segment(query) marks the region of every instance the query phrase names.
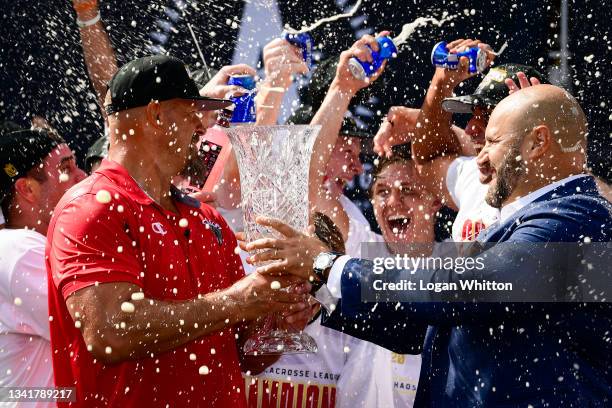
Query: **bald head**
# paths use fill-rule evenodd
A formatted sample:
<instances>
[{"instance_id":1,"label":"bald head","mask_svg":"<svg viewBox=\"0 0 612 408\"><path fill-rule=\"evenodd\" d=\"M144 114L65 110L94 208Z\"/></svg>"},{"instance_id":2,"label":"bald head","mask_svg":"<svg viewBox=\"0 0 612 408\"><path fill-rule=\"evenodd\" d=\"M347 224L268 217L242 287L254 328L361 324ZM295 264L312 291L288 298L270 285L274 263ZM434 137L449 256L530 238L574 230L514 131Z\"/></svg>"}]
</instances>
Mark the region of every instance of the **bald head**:
<instances>
[{"instance_id":1,"label":"bald head","mask_svg":"<svg viewBox=\"0 0 612 408\"><path fill-rule=\"evenodd\" d=\"M481 173L480 182L490 184L486 200L491 205L499 208L505 203L536 190L553 182L584 171L586 144L587 125L584 113L575 98L562 89L551 85L536 85L521 90L512 94L500 102L492 113L486 131L486 143L477 160Z\"/></svg>"},{"instance_id":2,"label":"bald head","mask_svg":"<svg viewBox=\"0 0 612 408\"><path fill-rule=\"evenodd\" d=\"M506 124L512 128L514 132L526 133L538 126L546 126L551 133L553 142L558 145L560 153L567 153L584 152L586 148L587 121L583 111L576 99L563 89L552 85L542 84L522 89L512 94L500 102L491 116L492 122L495 117L506 116Z\"/></svg>"}]
</instances>

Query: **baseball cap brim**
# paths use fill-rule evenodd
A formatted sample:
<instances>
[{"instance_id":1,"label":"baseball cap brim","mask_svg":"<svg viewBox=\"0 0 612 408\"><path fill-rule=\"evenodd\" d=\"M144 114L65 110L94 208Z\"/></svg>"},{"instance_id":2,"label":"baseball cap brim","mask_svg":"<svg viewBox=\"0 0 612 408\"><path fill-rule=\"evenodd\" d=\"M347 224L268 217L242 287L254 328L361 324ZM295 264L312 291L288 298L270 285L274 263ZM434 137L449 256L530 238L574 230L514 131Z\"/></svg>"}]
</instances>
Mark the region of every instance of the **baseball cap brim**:
<instances>
[{"instance_id":1,"label":"baseball cap brim","mask_svg":"<svg viewBox=\"0 0 612 408\"><path fill-rule=\"evenodd\" d=\"M222 99L212 98L204 96L198 96L200 97L184 98L187 99L195 100L202 111L211 111L220 109L224 108L233 104L231 100L226 99Z\"/></svg>"},{"instance_id":2,"label":"baseball cap brim","mask_svg":"<svg viewBox=\"0 0 612 408\"><path fill-rule=\"evenodd\" d=\"M447 98L442 101L442 107L445 111L453 113L472 113L473 108L476 106L480 106L486 108L491 108L498 104L494 101L484 97L475 95L464 95L460 96Z\"/></svg>"}]
</instances>

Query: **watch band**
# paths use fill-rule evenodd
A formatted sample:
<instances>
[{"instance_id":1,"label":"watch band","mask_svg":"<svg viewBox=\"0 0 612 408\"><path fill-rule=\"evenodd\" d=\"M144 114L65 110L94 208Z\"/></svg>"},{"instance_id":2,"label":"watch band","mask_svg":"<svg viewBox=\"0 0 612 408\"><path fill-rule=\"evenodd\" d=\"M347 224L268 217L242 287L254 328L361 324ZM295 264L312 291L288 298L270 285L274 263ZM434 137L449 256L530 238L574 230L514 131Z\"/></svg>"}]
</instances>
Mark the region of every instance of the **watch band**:
<instances>
[{"instance_id":1,"label":"watch band","mask_svg":"<svg viewBox=\"0 0 612 408\"><path fill-rule=\"evenodd\" d=\"M101 20L101 16L99 12L96 16L89 20L83 21L77 18L76 22L79 28L83 28L95 25L97 23Z\"/></svg>"}]
</instances>

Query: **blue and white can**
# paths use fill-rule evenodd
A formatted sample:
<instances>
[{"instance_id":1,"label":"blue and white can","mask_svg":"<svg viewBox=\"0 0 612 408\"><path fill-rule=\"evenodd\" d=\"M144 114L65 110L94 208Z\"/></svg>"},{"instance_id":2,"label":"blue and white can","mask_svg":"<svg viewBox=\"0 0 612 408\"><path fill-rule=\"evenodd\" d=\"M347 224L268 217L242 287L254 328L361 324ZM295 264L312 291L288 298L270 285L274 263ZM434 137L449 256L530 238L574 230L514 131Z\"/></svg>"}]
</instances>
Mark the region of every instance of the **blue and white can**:
<instances>
[{"instance_id":1,"label":"blue and white can","mask_svg":"<svg viewBox=\"0 0 612 408\"><path fill-rule=\"evenodd\" d=\"M312 37L307 33L292 34L286 31L283 31L282 38L287 41L291 44L300 48L302 52L302 59L307 63L308 68L312 68L313 60L312 54L313 50L314 44Z\"/></svg>"},{"instance_id":2,"label":"blue and white can","mask_svg":"<svg viewBox=\"0 0 612 408\"><path fill-rule=\"evenodd\" d=\"M478 72L479 73L483 72L487 67L487 56L485 51L477 47L470 48L467 50L455 54L448 51L447 42L441 41L434 46L431 56L432 64L437 67L454 70L458 69L460 57L467 57L469 60L469 72L472 73Z\"/></svg>"},{"instance_id":3,"label":"blue and white can","mask_svg":"<svg viewBox=\"0 0 612 408\"><path fill-rule=\"evenodd\" d=\"M349 69L353 76L358 79L363 80L373 75L382 65L384 61L397 55L397 48L393 42L389 37L384 36L382 37L378 37L376 40L379 45L379 51L372 50L372 62L362 61L354 57L349 62Z\"/></svg>"},{"instance_id":4,"label":"blue and white can","mask_svg":"<svg viewBox=\"0 0 612 408\"><path fill-rule=\"evenodd\" d=\"M233 96L229 98L234 104L234 111L231 119L231 123L254 123L256 119L255 99L256 93L256 82L254 77L245 73L244 75L232 75L228 81L228 85L232 85L239 86L250 91L240 96Z\"/></svg>"}]
</instances>

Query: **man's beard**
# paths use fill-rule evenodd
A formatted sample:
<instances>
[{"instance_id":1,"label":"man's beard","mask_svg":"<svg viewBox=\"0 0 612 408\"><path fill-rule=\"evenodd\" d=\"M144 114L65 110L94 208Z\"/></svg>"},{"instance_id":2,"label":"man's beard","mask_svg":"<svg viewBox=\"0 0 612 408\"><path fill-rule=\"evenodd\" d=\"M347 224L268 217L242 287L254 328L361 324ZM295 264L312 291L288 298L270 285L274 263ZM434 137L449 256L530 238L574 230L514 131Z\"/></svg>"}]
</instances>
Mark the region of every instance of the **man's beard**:
<instances>
[{"instance_id":1,"label":"man's beard","mask_svg":"<svg viewBox=\"0 0 612 408\"><path fill-rule=\"evenodd\" d=\"M486 203L492 207L497 208L501 208L503 204L510 196L518 184L520 176L524 174L525 170L522 160L516 160L521 155L520 148L523 139L519 137L513 143L496 172L496 176L494 182L490 185L485 198Z\"/></svg>"}]
</instances>

